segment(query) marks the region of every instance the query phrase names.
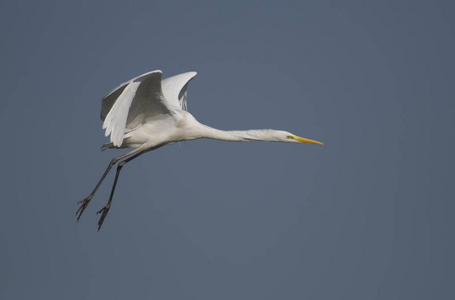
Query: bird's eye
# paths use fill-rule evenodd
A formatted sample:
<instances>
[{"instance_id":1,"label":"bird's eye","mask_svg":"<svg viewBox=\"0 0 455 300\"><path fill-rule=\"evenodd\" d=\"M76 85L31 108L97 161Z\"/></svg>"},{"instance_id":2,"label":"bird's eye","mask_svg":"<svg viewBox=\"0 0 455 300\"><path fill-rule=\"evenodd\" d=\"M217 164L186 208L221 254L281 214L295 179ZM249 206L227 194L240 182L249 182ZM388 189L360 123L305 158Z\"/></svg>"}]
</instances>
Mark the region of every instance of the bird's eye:
<instances>
[{"instance_id":1,"label":"bird's eye","mask_svg":"<svg viewBox=\"0 0 455 300\"><path fill-rule=\"evenodd\" d=\"M293 139L295 138L291 135L288 135L287 138L289 139Z\"/></svg>"}]
</instances>

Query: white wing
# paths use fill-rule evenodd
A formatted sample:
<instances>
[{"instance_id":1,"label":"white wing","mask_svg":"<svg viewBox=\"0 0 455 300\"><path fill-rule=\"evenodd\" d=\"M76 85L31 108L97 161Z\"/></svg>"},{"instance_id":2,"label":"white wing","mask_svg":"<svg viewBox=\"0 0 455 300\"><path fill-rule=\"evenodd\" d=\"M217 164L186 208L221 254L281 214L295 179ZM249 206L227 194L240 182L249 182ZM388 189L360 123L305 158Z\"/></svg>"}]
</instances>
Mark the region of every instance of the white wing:
<instances>
[{"instance_id":1,"label":"white wing","mask_svg":"<svg viewBox=\"0 0 455 300\"><path fill-rule=\"evenodd\" d=\"M144 122L146 118L162 114L169 115L171 108L164 98L161 85L161 80L162 72L159 70L148 72L120 85L105 97L102 102L101 119L104 121L102 129L106 129L105 136L111 135L110 139L114 146L121 146L125 130L131 130Z\"/></svg>"},{"instance_id":2,"label":"white wing","mask_svg":"<svg viewBox=\"0 0 455 300\"><path fill-rule=\"evenodd\" d=\"M162 89L164 96L170 105L187 111L187 106L186 102L187 96L187 89L188 83L191 79L195 77L197 73L195 72L187 72L174 76L164 79L161 84L162 85Z\"/></svg>"}]
</instances>

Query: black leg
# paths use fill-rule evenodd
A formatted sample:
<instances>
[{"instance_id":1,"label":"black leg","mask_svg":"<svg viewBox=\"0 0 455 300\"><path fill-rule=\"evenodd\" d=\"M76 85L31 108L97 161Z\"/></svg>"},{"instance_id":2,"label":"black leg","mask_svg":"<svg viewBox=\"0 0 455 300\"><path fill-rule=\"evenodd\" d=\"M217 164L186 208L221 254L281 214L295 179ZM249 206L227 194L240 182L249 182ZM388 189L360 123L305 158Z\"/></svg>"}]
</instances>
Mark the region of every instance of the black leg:
<instances>
[{"instance_id":1,"label":"black leg","mask_svg":"<svg viewBox=\"0 0 455 300\"><path fill-rule=\"evenodd\" d=\"M142 150L142 149L138 148L118 157L112 159L103 175L94 189L88 197L78 202L80 206L76 213L77 219L78 222L82 214L90 202L92 198L106 177L112 167L120 160L126 157L134 154Z\"/></svg>"},{"instance_id":2,"label":"black leg","mask_svg":"<svg viewBox=\"0 0 455 300\"><path fill-rule=\"evenodd\" d=\"M124 165L130 161L136 158L144 153L149 151L153 149L142 151L124 160L119 163L117 169L116 174L109 199L107 204L100 210L96 213L101 215L101 216L98 223L98 231L99 231L110 208L113 197L120 172Z\"/></svg>"}]
</instances>

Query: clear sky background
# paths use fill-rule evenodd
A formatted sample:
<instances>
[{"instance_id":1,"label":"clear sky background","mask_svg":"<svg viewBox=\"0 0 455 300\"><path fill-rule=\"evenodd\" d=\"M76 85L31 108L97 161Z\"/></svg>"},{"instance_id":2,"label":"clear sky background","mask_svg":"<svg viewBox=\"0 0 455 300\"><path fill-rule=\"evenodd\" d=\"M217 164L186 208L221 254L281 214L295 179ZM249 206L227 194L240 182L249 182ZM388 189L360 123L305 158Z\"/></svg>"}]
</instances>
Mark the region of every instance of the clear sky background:
<instances>
[{"instance_id":1,"label":"clear sky background","mask_svg":"<svg viewBox=\"0 0 455 300\"><path fill-rule=\"evenodd\" d=\"M453 1L64 1L3 1L0 8L0 91L0 124L2 128L0 234L0 299L455 299L454 230L455 27ZM326 146L258 142L240 143L200 140L165 147L134 160L123 169L112 207L101 231L97 232L97 211L106 204L114 175L109 176L80 220L76 223L77 202L88 195L111 159L125 150L99 151L106 141L99 117L102 96L122 82L152 69L162 69L165 77L188 71L199 72L188 88L189 111L201 122L222 129L281 129L324 142Z\"/></svg>"}]
</instances>

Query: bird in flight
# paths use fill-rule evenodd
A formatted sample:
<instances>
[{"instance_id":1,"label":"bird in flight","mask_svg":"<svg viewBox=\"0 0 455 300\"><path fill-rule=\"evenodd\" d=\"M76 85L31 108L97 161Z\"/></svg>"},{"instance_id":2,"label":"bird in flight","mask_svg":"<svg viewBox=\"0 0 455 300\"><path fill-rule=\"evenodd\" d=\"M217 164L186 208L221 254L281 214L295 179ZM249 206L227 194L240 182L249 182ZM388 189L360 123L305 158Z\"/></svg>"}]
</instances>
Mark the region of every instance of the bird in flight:
<instances>
[{"instance_id":1,"label":"bird in flight","mask_svg":"<svg viewBox=\"0 0 455 300\"><path fill-rule=\"evenodd\" d=\"M102 146L103 150L110 148L134 148L133 150L112 159L104 173L95 187L88 197L78 202L80 206L76 213L78 221L90 202L92 198L113 166L118 162L116 174L108 202L97 214L101 214L98 224L99 231L110 209L114 193L121 169L127 163L143 154L177 142L205 138L227 141L241 142L246 141L265 141L299 143L307 143L323 145L323 143L297 136L289 132L269 129L259 130L226 131L213 128L198 122L186 109L187 91L188 83L196 76L197 72L189 72L163 79L161 70L155 70L136 77L122 84L113 90L102 99L101 118L106 137L110 135L110 142Z\"/></svg>"}]
</instances>

